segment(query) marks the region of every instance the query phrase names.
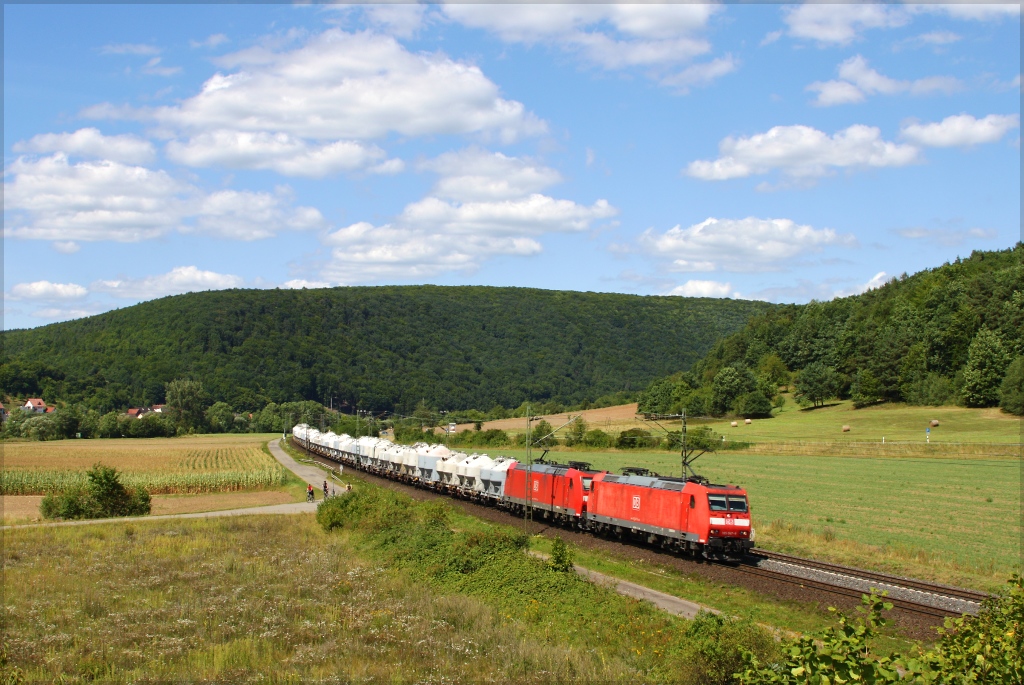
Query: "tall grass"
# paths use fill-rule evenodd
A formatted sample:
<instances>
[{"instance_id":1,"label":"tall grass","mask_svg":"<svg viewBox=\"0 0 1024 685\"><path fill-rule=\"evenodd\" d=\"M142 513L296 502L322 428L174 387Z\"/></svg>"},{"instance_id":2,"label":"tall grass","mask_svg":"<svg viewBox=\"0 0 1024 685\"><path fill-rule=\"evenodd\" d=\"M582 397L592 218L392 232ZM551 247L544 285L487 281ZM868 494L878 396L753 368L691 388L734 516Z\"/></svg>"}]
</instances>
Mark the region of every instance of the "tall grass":
<instances>
[{"instance_id":1,"label":"tall grass","mask_svg":"<svg viewBox=\"0 0 1024 685\"><path fill-rule=\"evenodd\" d=\"M474 594L436 585L404 568L389 568L378 551L358 549L350 532L325 534L310 517L263 516L8 531L5 542L6 570L5 642L9 659L32 682L122 682L237 681L359 683L557 683L710 682L687 674L717 657L716 648L730 645L733 627L673 620L648 607L530 563L535 580L507 590L507 609L491 600L501 592L496 580L466 572L477 590ZM662 644L688 650L691 658L661 649ZM591 595L589 603L575 607L564 600ZM485 573L500 570L481 556Z\"/></svg>"}]
</instances>

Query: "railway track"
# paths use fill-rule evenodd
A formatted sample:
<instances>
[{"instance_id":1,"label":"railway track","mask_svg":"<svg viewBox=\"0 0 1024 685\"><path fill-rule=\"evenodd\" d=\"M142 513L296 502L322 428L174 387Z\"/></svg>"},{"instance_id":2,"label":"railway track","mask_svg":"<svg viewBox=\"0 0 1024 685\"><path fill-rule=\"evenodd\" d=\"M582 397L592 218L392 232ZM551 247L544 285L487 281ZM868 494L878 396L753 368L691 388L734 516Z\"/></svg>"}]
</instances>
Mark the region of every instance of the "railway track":
<instances>
[{"instance_id":1,"label":"railway track","mask_svg":"<svg viewBox=\"0 0 1024 685\"><path fill-rule=\"evenodd\" d=\"M988 593L928 582L887 574L813 560L780 553L761 550L757 550L754 555L786 563L814 568L842 575L848 575L885 584L912 589L926 593L956 598L980 604L984 600L990 597Z\"/></svg>"}]
</instances>

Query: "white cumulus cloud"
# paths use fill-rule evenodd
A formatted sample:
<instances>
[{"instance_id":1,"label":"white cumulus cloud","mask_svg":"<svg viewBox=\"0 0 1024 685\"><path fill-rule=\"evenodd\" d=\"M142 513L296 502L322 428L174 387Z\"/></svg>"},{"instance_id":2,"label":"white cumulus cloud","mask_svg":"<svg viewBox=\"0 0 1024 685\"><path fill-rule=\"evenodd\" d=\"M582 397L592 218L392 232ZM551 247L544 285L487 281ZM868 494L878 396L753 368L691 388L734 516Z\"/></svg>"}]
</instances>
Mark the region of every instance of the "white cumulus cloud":
<instances>
[{"instance_id":1,"label":"white cumulus cloud","mask_svg":"<svg viewBox=\"0 0 1024 685\"><path fill-rule=\"evenodd\" d=\"M690 176L704 180L721 180L746 177L778 170L792 177L812 178L824 175L836 168L855 168L905 166L918 160L918 148L882 140L880 129L863 125L853 125L831 136L812 127L796 125L775 127L764 133L739 138L727 137L719 144L720 158L713 160L700 160L690 163L686 171Z\"/></svg>"},{"instance_id":2,"label":"white cumulus cloud","mask_svg":"<svg viewBox=\"0 0 1024 685\"><path fill-rule=\"evenodd\" d=\"M88 295L88 290L83 286L73 283L56 283L44 280L17 284L12 287L9 294L12 299L37 300L59 300L80 299Z\"/></svg>"},{"instance_id":3,"label":"white cumulus cloud","mask_svg":"<svg viewBox=\"0 0 1024 685\"><path fill-rule=\"evenodd\" d=\"M546 125L517 102L501 98L499 88L475 66L451 59L439 53L413 54L391 37L368 32L348 33L334 28L314 36L297 49L276 51L265 47L250 48L218 59L219 63L234 72L218 73L205 82L200 92L177 105L139 111L104 104L86 109L85 116L150 118L170 128L198 133L229 130L286 134L317 141L378 139L392 133L409 136L448 134L488 134L509 141L543 132Z\"/></svg>"},{"instance_id":4,"label":"white cumulus cloud","mask_svg":"<svg viewBox=\"0 0 1024 685\"><path fill-rule=\"evenodd\" d=\"M155 238L174 230L197 232L224 238L250 240L268 237L281 230L302 230L325 227L324 217L314 208L293 206L287 188L275 193L223 190L209 194L162 171L108 161L71 163L63 152L38 159L19 157L6 171L4 188L5 238L51 240L58 251L69 253L78 250L77 241L103 241L132 242Z\"/></svg>"},{"instance_id":5,"label":"white cumulus cloud","mask_svg":"<svg viewBox=\"0 0 1024 685\"><path fill-rule=\"evenodd\" d=\"M49 133L36 135L29 140L15 143L12 147L13 151L20 153L28 152L41 153L63 152L69 155L109 160L131 164L143 164L151 161L155 155L154 146L148 141L132 135L123 135L105 136L97 128L83 128L71 133Z\"/></svg>"},{"instance_id":6,"label":"white cumulus cloud","mask_svg":"<svg viewBox=\"0 0 1024 685\"><path fill-rule=\"evenodd\" d=\"M703 34L711 18L723 8L714 3L602 3L469 4L450 2L443 7L447 17L464 25L492 32L505 42L550 45L576 56L585 63L609 70L643 68L651 70L652 77L666 85L681 86L703 85L733 70L737 64L730 57L715 60L688 73L672 74L671 70L711 51L711 45Z\"/></svg>"},{"instance_id":7,"label":"white cumulus cloud","mask_svg":"<svg viewBox=\"0 0 1024 685\"><path fill-rule=\"evenodd\" d=\"M378 147L354 141L339 141L318 146L286 133L253 132L232 130L218 130L200 134L184 142L172 141L167 144L167 156L174 161L193 167L221 166L244 169L268 169L287 176L299 176L317 178L340 172L353 171L384 162L386 153Z\"/></svg>"},{"instance_id":8,"label":"white cumulus cloud","mask_svg":"<svg viewBox=\"0 0 1024 685\"><path fill-rule=\"evenodd\" d=\"M326 221L317 209L309 207L291 207L288 203L287 191L274 194L263 192L225 190L212 193L202 199L197 212L195 226L187 230L202 234L231 239L250 241L272 237L282 230L306 230L326 227Z\"/></svg>"},{"instance_id":9,"label":"white cumulus cloud","mask_svg":"<svg viewBox=\"0 0 1024 685\"><path fill-rule=\"evenodd\" d=\"M332 282L348 283L390 279L416 279L453 271L469 272L478 269L486 259L501 255L529 256L543 250L539 239L549 233L581 232L589 229L594 222L614 216L618 211L603 199L588 206L542 194L540 190L562 180L555 171L533 161L471 148L439 156L422 164L421 168L441 175L430 195L408 205L392 222L381 225L359 222L330 233L324 241L333 248L332 259L320 276Z\"/></svg>"},{"instance_id":10,"label":"white cumulus cloud","mask_svg":"<svg viewBox=\"0 0 1024 685\"><path fill-rule=\"evenodd\" d=\"M653 258L670 261L670 269L683 272L704 271L754 272L783 270L790 266L794 259L810 253L815 253L828 246L856 246L854 236L839 234L832 229L816 229L808 225L800 225L789 219L764 219L749 217L737 220L709 218L703 222L684 228L678 225L661 234L649 229L639 237L640 246Z\"/></svg>"},{"instance_id":11,"label":"white cumulus cloud","mask_svg":"<svg viewBox=\"0 0 1024 685\"><path fill-rule=\"evenodd\" d=\"M945 76L935 76L914 80L898 80L890 78L869 67L866 59L859 54L841 63L838 70L840 79L826 82L816 82L809 85L806 90L819 93L815 105L826 106L861 102L869 95L881 94L888 95L903 93L922 95L937 93L949 94L961 89L962 85L957 78Z\"/></svg>"},{"instance_id":12,"label":"white cumulus cloud","mask_svg":"<svg viewBox=\"0 0 1024 685\"><path fill-rule=\"evenodd\" d=\"M540 191L563 180L558 172L550 168L534 163L527 159L507 156L501 153L493 153L475 147L447 153L420 165L424 169L438 173L441 177L435 186L433 193L439 197L463 201L509 199Z\"/></svg>"},{"instance_id":13,"label":"white cumulus cloud","mask_svg":"<svg viewBox=\"0 0 1024 685\"><path fill-rule=\"evenodd\" d=\"M201 270L194 266L175 267L168 273L136 279L100 280L91 284L90 289L96 292L104 292L120 298L142 300L189 292L213 290L241 287L244 282L241 277L209 271Z\"/></svg>"},{"instance_id":14,"label":"white cumulus cloud","mask_svg":"<svg viewBox=\"0 0 1024 685\"><path fill-rule=\"evenodd\" d=\"M4 183L4 208L10 219L5 222L5 237L62 241L109 240L131 242L157 237L177 227L186 212L189 187L164 172L108 161L70 163L65 152L35 160L20 157L11 164L5 176L14 178Z\"/></svg>"},{"instance_id":15,"label":"white cumulus cloud","mask_svg":"<svg viewBox=\"0 0 1024 685\"><path fill-rule=\"evenodd\" d=\"M904 138L920 145L932 147L967 147L979 144L996 142L1012 129L1019 127L1019 115L989 115L981 119L965 114L949 116L940 122L928 123L911 123L904 126L901 132Z\"/></svg>"},{"instance_id":16,"label":"white cumulus cloud","mask_svg":"<svg viewBox=\"0 0 1024 685\"><path fill-rule=\"evenodd\" d=\"M687 282L672 289L667 294L671 296L696 297L725 298L730 296L735 297L739 294L734 292L730 283L707 280L688 280Z\"/></svg>"},{"instance_id":17,"label":"white cumulus cloud","mask_svg":"<svg viewBox=\"0 0 1024 685\"><path fill-rule=\"evenodd\" d=\"M789 36L812 40L822 44L834 44L845 45L857 38L861 32L867 29L900 27L910 21L910 15L905 9L884 4L849 2L851 3L809 3L785 7L783 11L784 22L787 24Z\"/></svg>"}]
</instances>

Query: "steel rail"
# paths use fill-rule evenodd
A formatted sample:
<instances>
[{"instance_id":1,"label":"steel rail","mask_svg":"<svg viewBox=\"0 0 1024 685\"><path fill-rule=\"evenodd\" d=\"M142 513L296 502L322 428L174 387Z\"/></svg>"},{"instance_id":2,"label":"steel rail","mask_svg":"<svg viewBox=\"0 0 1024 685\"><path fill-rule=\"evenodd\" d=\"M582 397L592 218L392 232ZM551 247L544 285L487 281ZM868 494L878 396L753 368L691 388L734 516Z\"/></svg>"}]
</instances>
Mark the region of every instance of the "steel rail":
<instances>
[{"instance_id":1,"label":"steel rail","mask_svg":"<svg viewBox=\"0 0 1024 685\"><path fill-rule=\"evenodd\" d=\"M750 566L739 565L731 567L745 574L769 578L773 580L818 590L838 595L859 599L867 593L861 591L819 581L806 579L777 571ZM960 612L953 611L905 600L887 597L885 601L890 602L894 607L904 611L939 618L960 616Z\"/></svg>"},{"instance_id":2,"label":"steel rail","mask_svg":"<svg viewBox=\"0 0 1024 685\"><path fill-rule=\"evenodd\" d=\"M866 581L871 581L942 597L962 600L979 604L991 596L984 592L960 588L851 567L769 551L758 549L750 553L750 555L769 559L797 566L819 570Z\"/></svg>"}]
</instances>

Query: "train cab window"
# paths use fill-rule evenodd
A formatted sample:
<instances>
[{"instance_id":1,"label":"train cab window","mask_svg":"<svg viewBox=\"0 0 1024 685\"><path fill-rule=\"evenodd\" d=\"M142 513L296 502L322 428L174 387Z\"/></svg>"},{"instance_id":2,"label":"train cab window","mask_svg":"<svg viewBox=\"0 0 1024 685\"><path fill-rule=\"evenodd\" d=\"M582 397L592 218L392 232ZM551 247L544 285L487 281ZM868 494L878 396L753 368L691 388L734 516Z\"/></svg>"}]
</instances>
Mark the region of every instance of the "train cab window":
<instances>
[{"instance_id":1,"label":"train cab window","mask_svg":"<svg viewBox=\"0 0 1024 685\"><path fill-rule=\"evenodd\" d=\"M571 480L569 482L569 488L572 489L574 488L574 482L575 481Z\"/></svg>"},{"instance_id":2,"label":"train cab window","mask_svg":"<svg viewBox=\"0 0 1024 685\"><path fill-rule=\"evenodd\" d=\"M728 507L729 511L738 512L747 512L748 509L746 497L728 496Z\"/></svg>"},{"instance_id":3,"label":"train cab window","mask_svg":"<svg viewBox=\"0 0 1024 685\"><path fill-rule=\"evenodd\" d=\"M720 495L708 494L708 500L710 511L727 511L727 497L724 495Z\"/></svg>"},{"instance_id":4,"label":"train cab window","mask_svg":"<svg viewBox=\"0 0 1024 685\"><path fill-rule=\"evenodd\" d=\"M695 499L694 495L690 495L689 505L691 509L695 509Z\"/></svg>"},{"instance_id":5,"label":"train cab window","mask_svg":"<svg viewBox=\"0 0 1024 685\"><path fill-rule=\"evenodd\" d=\"M590 491L592 487L592 483L593 479L585 477L581 479L584 491Z\"/></svg>"}]
</instances>

